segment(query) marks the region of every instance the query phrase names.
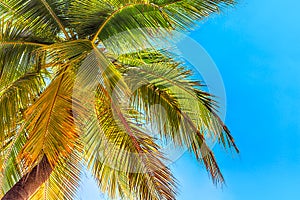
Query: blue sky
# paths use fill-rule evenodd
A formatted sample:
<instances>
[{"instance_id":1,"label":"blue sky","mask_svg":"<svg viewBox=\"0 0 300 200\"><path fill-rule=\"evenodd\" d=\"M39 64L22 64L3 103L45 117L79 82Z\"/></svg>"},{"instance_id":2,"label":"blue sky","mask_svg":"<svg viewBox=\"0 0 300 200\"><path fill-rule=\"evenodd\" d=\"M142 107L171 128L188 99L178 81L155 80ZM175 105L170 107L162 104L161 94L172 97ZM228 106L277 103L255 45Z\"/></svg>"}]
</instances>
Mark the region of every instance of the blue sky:
<instances>
[{"instance_id":1,"label":"blue sky","mask_svg":"<svg viewBox=\"0 0 300 200\"><path fill-rule=\"evenodd\" d=\"M300 16L299 12L300 2L295 0L274 0L270 1L262 0L240 0L236 8L225 9L222 15L214 16L205 22L200 24L200 28L192 32L190 36L205 48L216 64L221 74L226 88L227 104L226 122L235 138L241 152L239 156L231 154L218 147L214 148L218 160L226 180L226 186L222 188L216 188L212 183L203 167L195 161L193 157L186 153L172 165L175 175L181 183L178 200L300 200L300 102ZM81 192L82 199L95 199L97 189L89 182Z\"/></svg>"},{"instance_id":2,"label":"blue sky","mask_svg":"<svg viewBox=\"0 0 300 200\"><path fill-rule=\"evenodd\" d=\"M227 104L226 122L235 138L242 153L237 157L219 148L214 148L220 165L226 179L226 186L222 188L216 188L211 182L203 167L196 162L190 155L186 154L174 164L175 175L181 183L179 199L184 200L292 200L300 200L300 114L300 26L299 1L293 0L281 1L277 0L269 1L255 0L249 1L243 0L234 9L226 9L222 15L211 18L204 23L200 23L200 27L190 35L205 48L219 68L226 88Z\"/></svg>"}]
</instances>

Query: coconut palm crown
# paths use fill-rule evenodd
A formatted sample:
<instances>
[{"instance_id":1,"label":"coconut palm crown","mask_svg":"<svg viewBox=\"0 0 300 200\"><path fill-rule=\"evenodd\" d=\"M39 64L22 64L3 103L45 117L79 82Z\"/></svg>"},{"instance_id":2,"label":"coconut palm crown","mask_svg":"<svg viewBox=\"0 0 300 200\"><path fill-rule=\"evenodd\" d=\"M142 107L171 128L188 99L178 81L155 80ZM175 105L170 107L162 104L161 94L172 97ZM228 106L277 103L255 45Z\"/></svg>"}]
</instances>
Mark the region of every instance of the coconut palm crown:
<instances>
[{"instance_id":1,"label":"coconut palm crown","mask_svg":"<svg viewBox=\"0 0 300 200\"><path fill-rule=\"evenodd\" d=\"M219 12L222 7L233 5L233 0L0 0L0 175L0 198L5 199L75 199L81 175L85 170L89 170L97 182L100 189L111 198L142 200L169 200L176 199L177 183L166 163L168 159L162 150L164 141L177 147L186 148L203 164L214 182L222 184L224 180L212 151L207 144L208 137L213 135L221 146L238 150L228 129L218 116L217 104L213 96L206 92L203 84L192 79L192 73L170 53L161 49L157 49L150 38L153 33L170 34L174 31L190 31L198 21L214 13ZM157 131L155 136L149 132L148 126ZM139 51L142 44L148 47Z\"/></svg>"}]
</instances>

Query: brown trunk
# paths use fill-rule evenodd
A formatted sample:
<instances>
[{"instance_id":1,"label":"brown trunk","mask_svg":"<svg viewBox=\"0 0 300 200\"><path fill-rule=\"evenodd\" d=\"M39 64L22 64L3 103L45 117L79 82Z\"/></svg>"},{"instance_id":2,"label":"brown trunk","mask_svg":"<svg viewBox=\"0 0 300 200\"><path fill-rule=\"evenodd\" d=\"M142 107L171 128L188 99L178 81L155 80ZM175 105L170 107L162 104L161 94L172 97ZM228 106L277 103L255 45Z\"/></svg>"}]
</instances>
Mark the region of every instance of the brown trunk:
<instances>
[{"instance_id":1,"label":"brown trunk","mask_svg":"<svg viewBox=\"0 0 300 200\"><path fill-rule=\"evenodd\" d=\"M48 179L50 175L53 170L46 156L44 156L40 163L32 169L32 171L27 174L20 179L5 195L2 199L3 200L24 200L29 199L30 196L33 195L36 190Z\"/></svg>"}]
</instances>

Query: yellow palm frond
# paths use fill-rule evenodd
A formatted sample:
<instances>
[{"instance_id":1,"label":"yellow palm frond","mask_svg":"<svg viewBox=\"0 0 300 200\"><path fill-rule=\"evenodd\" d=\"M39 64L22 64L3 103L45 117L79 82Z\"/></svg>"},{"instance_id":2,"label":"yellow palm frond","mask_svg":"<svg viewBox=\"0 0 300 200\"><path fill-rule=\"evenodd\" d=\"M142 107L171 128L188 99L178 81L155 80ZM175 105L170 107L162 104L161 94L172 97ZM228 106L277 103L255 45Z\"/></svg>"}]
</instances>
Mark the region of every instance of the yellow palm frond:
<instances>
[{"instance_id":1,"label":"yellow palm frond","mask_svg":"<svg viewBox=\"0 0 300 200\"><path fill-rule=\"evenodd\" d=\"M46 155L50 163L54 166L61 157L67 157L77 145L78 133L74 124L74 116L76 112L80 112L80 108L75 99L72 99L72 88L74 80L74 75L69 68L67 68L62 70L46 89L39 98L26 112L26 121L29 123L26 127L29 133L29 138L22 150L20 157L20 159L25 161L30 166L38 160L42 155Z\"/></svg>"}]
</instances>

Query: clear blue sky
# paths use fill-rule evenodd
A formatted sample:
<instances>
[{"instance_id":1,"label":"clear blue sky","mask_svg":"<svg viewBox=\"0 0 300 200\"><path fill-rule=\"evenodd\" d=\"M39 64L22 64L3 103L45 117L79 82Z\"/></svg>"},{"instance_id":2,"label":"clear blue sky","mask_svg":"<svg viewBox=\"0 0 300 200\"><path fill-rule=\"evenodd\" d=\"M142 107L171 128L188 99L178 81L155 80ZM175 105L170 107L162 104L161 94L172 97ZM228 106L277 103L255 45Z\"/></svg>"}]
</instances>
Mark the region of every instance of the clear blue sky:
<instances>
[{"instance_id":1,"label":"clear blue sky","mask_svg":"<svg viewBox=\"0 0 300 200\"><path fill-rule=\"evenodd\" d=\"M226 186L222 188L216 188L211 182L203 167L196 162L189 154L184 154L172 167L176 176L181 183L179 200L300 200L300 194L300 48L300 1L294 0L274 0L270 1L264 0L240 0L238 5L232 9L226 9L222 15L213 17L201 24L199 29L191 33L191 37L201 44L207 51L216 63L221 73L226 88L227 102L227 108L226 123L230 128L241 151L240 156L233 156L218 148L214 148L218 160L226 180ZM82 199L102 199L94 197L96 189L90 184L86 184L81 193Z\"/></svg>"},{"instance_id":2,"label":"clear blue sky","mask_svg":"<svg viewBox=\"0 0 300 200\"><path fill-rule=\"evenodd\" d=\"M242 0L234 9L228 9L220 16L215 17L202 24L198 30L192 33L191 37L200 43L209 53L219 68L225 85L227 98L227 110L226 121L232 132L241 151L240 156L234 158L221 149L215 148L219 162L227 182L227 186L222 189L213 186L202 166L197 164L192 157L187 154L177 161L174 168L175 174L181 183L181 193L179 200L300 200L300 194L300 15L299 11L300 2L296 0L274 0L270 1L262 0Z\"/></svg>"}]
</instances>

